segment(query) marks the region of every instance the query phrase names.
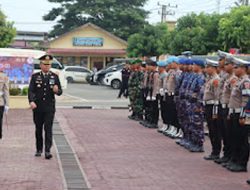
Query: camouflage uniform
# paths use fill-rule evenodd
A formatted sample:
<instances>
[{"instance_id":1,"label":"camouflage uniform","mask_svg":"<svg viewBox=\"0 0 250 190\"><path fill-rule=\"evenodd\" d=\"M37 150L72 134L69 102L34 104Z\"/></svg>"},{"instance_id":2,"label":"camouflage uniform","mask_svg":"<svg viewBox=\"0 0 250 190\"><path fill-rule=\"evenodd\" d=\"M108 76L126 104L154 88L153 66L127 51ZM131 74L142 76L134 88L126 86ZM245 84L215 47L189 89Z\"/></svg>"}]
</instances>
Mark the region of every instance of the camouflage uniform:
<instances>
[{"instance_id":1,"label":"camouflage uniform","mask_svg":"<svg viewBox=\"0 0 250 190\"><path fill-rule=\"evenodd\" d=\"M132 109L132 115L134 118L135 119L141 119L142 117L143 105L143 101L141 98L141 82L143 78L143 73L140 71L133 71L130 76L128 84L129 97L131 109Z\"/></svg>"},{"instance_id":2,"label":"camouflage uniform","mask_svg":"<svg viewBox=\"0 0 250 190\"><path fill-rule=\"evenodd\" d=\"M137 86L136 81L136 72L134 71L132 71L130 75L128 83L128 87L130 106L132 113L132 115L130 116L135 117L135 110L134 106L135 108L136 94L136 90Z\"/></svg>"},{"instance_id":3,"label":"camouflage uniform","mask_svg":"<svg viewBox=\"0 0 250 190\"><path fill-rule=\"evenodd\" d=\"M190 136L191 142L193 146L190 151L197 152L202 152L203 150L204 136L204 131L203 127L204 117L203 97L203 93L205 81L205 76L201 73L197 74L194 75L196 75L191 85L191 96L189 100L192 110L192 127L190 132Z\"/></svg>"},{"instance_id":4,"label":"camouflage uniform","mask_svg":"<svg viewBox=\"0 0 250 190\"><path fill-rule=\"evenodd\" d=\"M142 91L142 82L144 77L144 73L141 71L136 71L136 81L135 81L137 88L133 89L135 90L135 97L134 110L136 114L136 115L139 118L136 118L142 120L143 118L143 99L141 89Z\"/></svg>"}]
</instances>

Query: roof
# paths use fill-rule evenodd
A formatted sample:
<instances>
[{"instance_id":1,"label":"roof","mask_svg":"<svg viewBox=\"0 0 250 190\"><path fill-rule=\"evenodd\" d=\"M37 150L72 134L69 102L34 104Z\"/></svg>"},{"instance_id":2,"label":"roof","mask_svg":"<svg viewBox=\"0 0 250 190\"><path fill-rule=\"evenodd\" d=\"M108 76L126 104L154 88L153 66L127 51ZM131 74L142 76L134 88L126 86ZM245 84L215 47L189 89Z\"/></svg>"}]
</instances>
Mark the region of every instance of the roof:
<instances>
[{"instance_id":1,"label":"roof","mask_svg":"<svg viewBox=\"0 0 250 190\"><path fill-rule=\"evenodd\" d=\"M25 57L32 57L37 58L45 54L47 52L43 51L30 49L24 49L8 48L0 48L0 56L8 56Z\"/></svg>"},{"instance_id":2,"label":"roof","mask_svg":"<svg viewBox=\"0 0 250 190\"><path fill-rule=\"evenodd\" d=\"M17 31L16 34L18 35L22 34L31 35L40 35L41 36L48 35L48 33L46 32L41 32L27 31Z\"/></svg>"},{"instance_id":3,"label":"roof","mask_svg":"<svg viewBox=\"0 0 250 190\"><path fill-rule=\"evenodd\" d=\"M51 48L53 49L48 49L47 52L52 54L56 54L73 55L71 54L78 55L122 55L126 54L126 50L122 49L76 49L58 48Z\"/></svg>"},{"instance_id":4,"label":"roof","mask_svg":"<svg viewBox=\"0 0 250 190\"><path fill-rule=\"evenodd\" d=\"M126 45L127 45L127 42L124 40L105 30L94 24L90 23L87 23L70 31L65 33L50 41L51 42L53 42L57 40L62 37L67 35L78 30L83 29L89 26L93 28L101 31L109 36L114 39Z\"/></svg>"}]
</instances>

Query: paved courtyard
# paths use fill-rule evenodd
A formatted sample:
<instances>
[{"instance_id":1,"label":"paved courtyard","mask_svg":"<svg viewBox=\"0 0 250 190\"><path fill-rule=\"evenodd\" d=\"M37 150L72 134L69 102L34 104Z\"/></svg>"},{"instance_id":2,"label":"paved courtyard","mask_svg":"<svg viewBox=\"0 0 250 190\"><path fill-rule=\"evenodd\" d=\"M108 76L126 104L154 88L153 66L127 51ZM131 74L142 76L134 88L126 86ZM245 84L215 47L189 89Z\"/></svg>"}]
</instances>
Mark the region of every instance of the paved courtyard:
<instances>
[{"instance_id":1,"label":"paved courtyard","mask_svg":"<svg viewBox=\"0 0 250 190\"><path fill-rule=\"evenodd\" d=\"M0 142L0 189L3 190L63 190L63 180L58 163L56 153L54 148L51 153L55 156L51 161L45 160L44 156L39 158L33 156L35 152L34 126L32 122L32 114L30 110L24 109L16 110L10 110L8 117L8 127L6 123L6 118L4 118L3 133L3 138Z\"/></svg>"},{"instance_id":2,"label":"paved courtyard","mask_svg":"<svg viewBox=\"0 0 250 190\"><path fill-rule=\"evenodd\" d=\"M232 173L212 162L203 160L204 153L190 153L175 144L173 140L166 137L158 133L153 129L144 128L136 122L127 119L128 110L70 110L64 109L57 112L57 117L69 140L77 153L83 168L91 185L93 190L184 190L242 190L250 188L245 182L250 176L249 173ZM206 144L206 149L209 153L209 143L207 139Z\"/></svg>"},{"instance_id":3,"label":"paved courtyard","mask_svg":"<svg viewBox=\"0 0 250 190\"><path fill-rule=\"evenodd\" d=\"M190 153L175 144L173 140L166 137L158 133L153 129L144 128L136 122L132 121L127 118L128 110L87 110L65 109L58 109L56 115L60 127L73 150L75 155L79 160L80 167L84 170L85 179L93 190L201 190L246 190L250 188L245 182L250 176L249 173L232 173L212 162L203 160L204 153ZM62 172L67 173L67 170L62 171L59 158L55 146L52 150L54 157L49 161L44 159L44 157L38 158L34 157L35 144L34 143L34 126L32 122L32 114L30 110L26 109L11 109L8 115L8 126L4 118L4 137L0 142L0 190L66 190L65 182ZM207 139L206 144L206 151L209 152L209 143ZM86 190L86 188L76 190Z\"/></svg>"}]
</instances>

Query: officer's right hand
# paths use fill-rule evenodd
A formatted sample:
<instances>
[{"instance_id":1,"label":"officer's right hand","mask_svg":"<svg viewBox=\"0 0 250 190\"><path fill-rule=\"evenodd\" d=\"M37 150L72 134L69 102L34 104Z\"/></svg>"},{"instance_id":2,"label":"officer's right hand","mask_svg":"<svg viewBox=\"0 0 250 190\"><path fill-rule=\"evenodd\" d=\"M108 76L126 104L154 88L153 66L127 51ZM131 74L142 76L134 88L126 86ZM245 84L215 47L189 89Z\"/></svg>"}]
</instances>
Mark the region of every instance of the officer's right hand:
<instances>
[{"instance_id":1,"label":"officer's right hand","mask_svg":"<svg viewBox=\"0 0 250 190\"><path fill-rule=\"evenodd\" d=\"M212 119L218 119L218 118L217 114L213 114Z\"/></svg>"},{"instance_id":2,"label":"officer's right hand","mask_svg":"<svg viewBox=\"0 0 250 190\"><path fill-rule=\"evenodd\" d=\"M54 93L57 94L59 90L58 85L54 85L53 90Z\"/></svg>"},{"instance_id":3,"label":"officer's right hand","mask_svg":"<svg viewBox=\"0 0 250 190\"><path fill-rule=\"evenodd\" d=\"M239 118L239 122L240 126L244 126L245 124L245 118L241 118L240 120Z\"/></svg>"},{"instance_id":4,"label":"officer's right hand","mask_svg":"<svg viewBox=\"0 0 250 190\"><path fill-rule=\"evenodd\" d=\"M4 113L7 114L8 114L9 106L4 106Z\"/></svg>"},{"instance_id":5,"label":"officer's right hand","mask_svg":"<svg viewBox=\"0 0 250 190\"><path fill-rule=\"evenodd\" d=\"M37 106L35 102L30 102L30 108L33 110L37 108Z\"/></svg>"}]
</instances>

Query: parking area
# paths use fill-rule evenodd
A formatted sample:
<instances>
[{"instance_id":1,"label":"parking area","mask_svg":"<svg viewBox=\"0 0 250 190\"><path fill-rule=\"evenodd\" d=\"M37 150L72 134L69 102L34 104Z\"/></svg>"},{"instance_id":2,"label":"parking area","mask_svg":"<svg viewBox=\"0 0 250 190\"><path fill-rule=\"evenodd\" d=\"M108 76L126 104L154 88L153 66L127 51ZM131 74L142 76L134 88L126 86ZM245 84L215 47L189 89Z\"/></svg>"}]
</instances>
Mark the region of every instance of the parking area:
<instances>
[{"instance_id":1,"label":"parking area","mask_svg":"<svg viewBox=\"0 0 250 190\"><path fill-rule=\"evenodd\" d=\"M128 99L127 99L123 97L121 99L117 99L117 98L119 91L112 88L108 86L102 85L92 85L84 83L69 83L67 89L65 89L63 95L59 97L57 97L57 106L61 107L64 106L94 106L109 107L113 106L118 107L127 107L129 103Z\"/></svg>"}]
</instances>

